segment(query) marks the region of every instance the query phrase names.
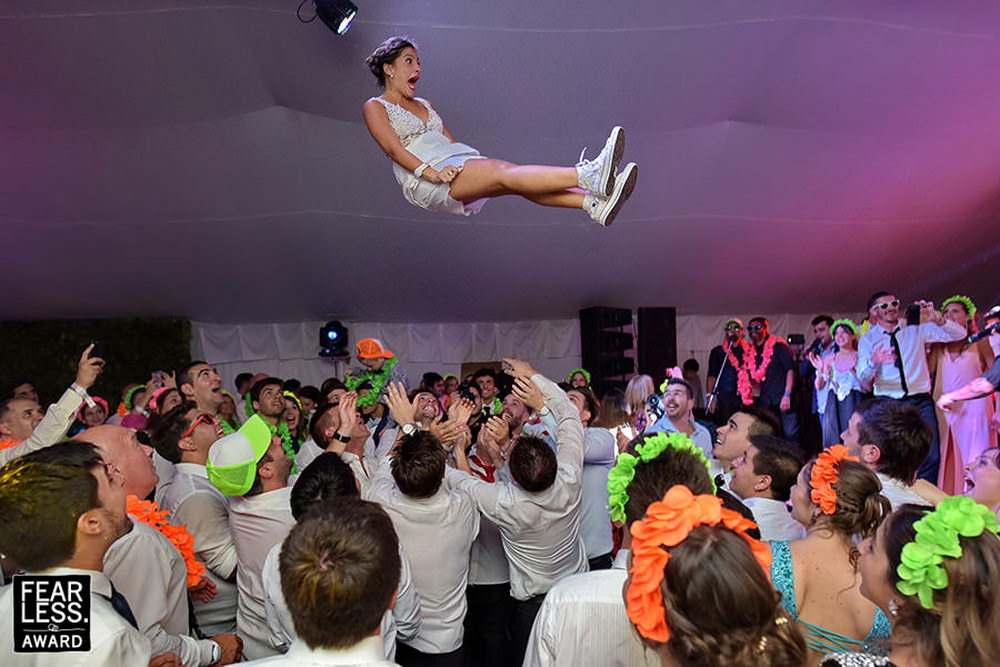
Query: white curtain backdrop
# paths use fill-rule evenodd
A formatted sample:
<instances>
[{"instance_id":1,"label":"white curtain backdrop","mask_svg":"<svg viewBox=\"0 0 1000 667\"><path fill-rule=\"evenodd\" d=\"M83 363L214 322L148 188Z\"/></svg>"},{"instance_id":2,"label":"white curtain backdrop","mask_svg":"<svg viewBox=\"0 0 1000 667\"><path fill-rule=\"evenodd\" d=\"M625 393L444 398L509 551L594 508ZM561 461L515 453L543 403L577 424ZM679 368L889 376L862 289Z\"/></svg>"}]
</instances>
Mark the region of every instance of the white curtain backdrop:
<instances>
[{"instance_id":1,"label":"white curtain backdrop","mask_svg":"<svg viewBox=\"0 0 1000 667\"><path fill-rule=\"evenodd\" d=\"M351 344L365 337L377 338L398 356L414 387L424 372L459 373L463 362L494 361L507 356L523 358L548 377L562 380L568 371L581 363L579 320L573 319L511 322L478 322L426 324L347 322ZM242 372L267 373L282 378L297 378L304 384L320 385L326 377L343 375L343 365L319 358L318 332L324 321L292 323L256 323L238 324L192 323L191 356L214 365L223 379L225 388L232 392L236 375ZM722 340L723 325L729 316L709 315L690 315L677 317L677 351L679 364L692 357L698 360L704 379L709 351ZM780 336L801 332L811 342L811 315L779 314L768 316L772 332ZM834 319L846 316L859 322L862 314L833 314ZM752 315L736 315L746 323Z\"/></svg>"}]
</instances>

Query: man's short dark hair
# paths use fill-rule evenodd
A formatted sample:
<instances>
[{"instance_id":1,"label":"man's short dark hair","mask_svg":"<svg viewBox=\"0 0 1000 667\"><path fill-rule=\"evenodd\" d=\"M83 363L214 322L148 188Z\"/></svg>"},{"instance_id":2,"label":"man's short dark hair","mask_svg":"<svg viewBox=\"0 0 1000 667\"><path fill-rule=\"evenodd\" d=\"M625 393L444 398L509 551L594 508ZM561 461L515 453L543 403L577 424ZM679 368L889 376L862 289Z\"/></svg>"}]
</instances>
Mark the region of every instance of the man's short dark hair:
<instances>
[{"instance_id":1,"label":"man's short dark hair","mask_svg":"<svg viewBox=\"0 0 1000 667\"><path fill-rule=\"evenodd\" d=\"M209 365L204 360L193 360L177 371L176 376L176 385L179 391L184 384L193 384L193 379L191 372L194 367L200 365Z\"/></svg>"},{"instance_id":2,"label":"man's short dark hair","mask_svg":"<svg viewBox=\"0 0 1000 667\"><path fill-rule=\"evenodd\" d=\"M283 383L281 379L274 377L267 377L256 382L253 386L250 391L251 402L259 402L260 394L265 387L273 385L283 386Z\"/></svg>"},{"instance_id":3,"label":"man's short dark hair","mask_svg":"<svg viewBox=\"0 0 1000 667\"><path fill-rule=\"evenodd\" d=\"M626 523L629 525L645 516L647 508L654 502L661 501L668 490L676 485L684 485L695 494L713 494L712 483L706 466L702 460L690 451L671 447L667 447L660 455L649 461L640 460L634 469L635 474L628 486L628 499L625 505ZM629 445L628 452L634 456L638 456L634 447L645 439L639 436Z\"/></svg>"},{"instance_id":4,"label":"man's short dark hair","mask_svg":"<svg viewBox=\"0 0 1000 667\"><path fill-rule=\"evenodd\" d=\"M290 502L293 517L298 520L315 506L332 499L347 496L360 497L354 473L348 464L335 452L324 452L314 459L299 475L291 491Z\"/></svg>"},{"instance_id":5,"label":"man's short dark hair","mask_svg":"<svg viewBox=\"0 0 1000 667\"><path fill-rule=\"evenodd\" d=\"M322 403L316 409L310 421L309 429L310 435L316 445L325 450L329 443L330 439L326 436L325 432L330 426L336 417L339 407L339 403Z\"/></svg>"},{"instance_id":6,"label":"man's short dark hair","mask_svg":"<svg viewBox=\"0 0 1000 667\"><path fill-rule=\"evenodd\" d=\"M599 404L592 390L588 387L572 387L566 392L577 392L584 400L585 409L590 412L590 420L583 426L588 427L598 416Z\"/></svg>"},{"instance_id":7,"label":"man's short dark hair","mask_svg":"<svg viewBox=\"0 0 1000 667\"><path fill-rule=\"evenodd\" d=\"M551 486L555 480L558 466L555 454L546 442L535 436L519 436L515 441L510 451L509 466L511 476L524 490L532 493L543 491Z\"/></svg>"},{"instance_id":8,"label":"man's short dark hair","mask_svg":"<svg viewBox=\"0 0 1000 667\"><path fill-rule=\"evenodd\" d=\"M750 444L758 450L753 463L753 470L756 475L769 475L771 479L770 491L774 499L787 502L790 498L790 490L795 485L799 473L804 463L804 456L793 443L773 436L757 434L749 437Z\"/></svg>"},{"instance_id":9,"label":"man's short dark hair","mask_svg":"<svg viewBox=\"0 0 1000 667\"><path fill-rule=\"evenodd\" d=\"M868 301L868 303L866 311L870 311L875 305L878 300L887 296L892 296L893 294L889 292L885 291L875 291L871 296Z\"/></svg>"},{"instance_id":10,"label":"man's short dark hair","mask_svg":"<svg viewBox=\"0 0 1000 667\"><path fill-rule=\"evenodd\" d=\"M346 389L346 387L340 379L333 377L325 379L320 388L320 393L324 401L329 394L329 393L337 389Z\"/></svg>"},{"instance_id":11,"label":"man's short dark hair","mask_svg":"<svg viewBox=\"0 0 1000 667\"><path fill-rule=\"evenodd\" d=\"M756 322L762 323L769 326L769 319L763 316L757 316L750 319L747 324L750 324Z\"/></svg>"},{"instance_id":12,"label":"man's short dark hair","mask_svg":"<svg viewBox=\"0 0 1000 667\"><path fill-rule=\"evenodd\" d=\"M238 392L243 384L251 381L253 377L253 374L246 372L242 372L235 377L234 385Z\"/></svg>"},{"instance_id":13,"label":"man's short dark hair","mask_svg":"<svg viewBox=\"0 0 1000 667\"><path fill-rule=\"evenodd\" d=\"M179 441L186 430L190 427L191 423L186 417L188 412L197 408L197 404L190 400L185 400L158 418L150 433L150 438L152 445L159 455L168 461L175 464L181 462L181 451L179 447Z\"/></svg>"},{"instance_id":14,"label":"man's short dark hair","mask_svg":"<svg viewBox=\"0 0 1000 667\"><path fill-rule=\"evenodd\" d=\"M322 399L319 389L312 385L305 385L300 388L297 395L302 399L307 399L312 400L315 404L319 404Z\"/></svg>"},{"instance_id":15,"label":"man's short dark hair","mask_svg":"<svg viewBox=\"0 0 1000 667\"><path fill-rule=\"evenodd\" d=\"M690 383L686 380L682 378L672 377L668 379L667 385L668 389L671 386L682 386L686 389L689 399L694 399L694 391Z\"/></svg>"},{"instance_id":16,"label":"man's short dark hair","mask_svg":"<svg viewBox=\"0 0 1000 667\"><path fill-rule=\"evenodd\" d=\"M742 405L735 411L746 414L752 417L753 421L748 429L748 435L768 435L777 437L781 437L783 434L781 421L778 418L772 411L752 405Z\"/></svg>"},{"instance_id":17,"label":"man's short dark hair","mask_svg":"<svg viewBox=\"0 0 1000 667\"><path fill-rule=\"evenodd\" d=\"M13 398L15 390L19 387L25 384L31 385L32 388L37 391L37 387L31 379L22 376L7 384L4 394L4 398Z\"/></svg>"},{"instance_id":18,"label":"man's short dark hair","mask_svg":"<svg viewBox=\"0 0 1000 667\"><path fill-rule=\"evenodd\" d=\"M93 470L104 465L100 452L92 443L71 440L48 447L11 461L0 469L0 551L10 557L22 568L30 572L42 571L65 563L75 552L76 522L83 513L100 506L99 489Z\"/></svg>"},{"instance_id":19,"label":"man's short dark hair","mask_svg":"<svg viewBox=\"0 0 1000 667\"><path fill-rule=\"evenodd\" d=\"M435 383L439 381L443 381L443 377L439 373L433 372L428 372L423 374L422 379L422 383L425 388L431 389Z\"/></svg>"},{"instance_id":20,"label":"man's short dark hair","mask_svg":"<svg viewBox=\"0 0 1000 667\"><path fill-rule=\"evenodd\" d=\"M426 431L418 431L410 435L402 435L394 457L391 462L391 473L398 487L403 494L416 498L427 498L435 494L440 487L444 475L447 455L440 442L433 435Z\"/></svg>"},{"instance_id":21,"label":"man's short dark hair","mask_svg":"<svg viewBox=\"0 0 1000 667\"><path fill-rule=\"evenodd\" d=\"M855 411L861 419L858 430L859 445L876 445L880 451L880 458L876 465L876 471L907 484L912 484L919 469L929 454L933 437L931 429L917 408L897 400L884 397L875 397L860 404Z\"/></svg>"},{"instance_id":22,"label":"man's short dark hair","mask_svg":"<svg viewBox=\"0 0 1000 667\"><path fill-rule=\"evenodd\" d=\"M476 381L482 377L489 377L496 381L496 373L492 370L486 367L482 367L477 370L473 373L473 380Z\"/></svg>"},{"instance_id":23,"label":"man's short dark hair","mask_svg":"<svg viewBox=\"0 0 1000 667\"><path fill-rule=\"evenodd\" d=\"M687 371L698 372L700 369L700 365L698 361L694 358L690 358L685 360L682 367L682 370Z\"/></svg>"},{"instance_id":24,"label":"man's short dark hair","mask_svg":"<svg viewBox=\"0 0 1000 667\"><path fill-rule=\"evenodd\" d=\"M282 387L283 391L289 391L293 393L297 393L301 387L301 381L295 378L291 378L286 380L282 383Z\"/></svg>"},{"instance_id":25,"label":"man's short dark hair","mask_svg":"<svg viewBox=\"0 0 1000 667\"><path fill-rule=\"evenodd\" d=\"M282 546L279 557L279 568L282 590L297 635L311 648L345 649L352 646L376 632L398 586L401 566L398 541L391 520L379 505L351 497L339 497L316 506L293 527Z\"/></svg>"},{"instance_id":26,"label":"man's short dark hair","mask_svg":"<svg viewBox=\"0 0 1000 667\"><path fill-rule=\"evenodd\" d=\"M831 316L827 315L818 315L812 319L811 324L814 327L821 323L825 323L829 326L833 326L834 320Z\"/></svg>"}]
</instances>

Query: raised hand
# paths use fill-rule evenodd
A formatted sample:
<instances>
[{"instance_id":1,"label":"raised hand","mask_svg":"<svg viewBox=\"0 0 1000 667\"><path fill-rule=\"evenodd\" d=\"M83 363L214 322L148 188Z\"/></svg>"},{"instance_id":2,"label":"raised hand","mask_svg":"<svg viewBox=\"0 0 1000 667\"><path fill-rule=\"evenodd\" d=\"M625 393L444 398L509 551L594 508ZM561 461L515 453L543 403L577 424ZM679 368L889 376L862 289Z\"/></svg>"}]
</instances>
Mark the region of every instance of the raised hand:
<instances>
[{"instance_id":1,"label":"raised hand","mask_svg":"<svg viewBox=\"0 0 1000 667\"><path fill-rule=\"evenodd\" d=\"M823 367L823 360L814 352L810 352L806 357L810 363L817 371L821 371Z\"/></svg>"},{"instance_id":2,"label":"raised hand","mask_svg":"<svg viewBox=\"0 0 1000 667\"><path fill-rule=\"evenodd\" d=\"M462 424L451 421L445 421L439 416L434 419L428 429L433 436L447 449L451 449L462 433Z\"/></svg>"},{"instance_id":3,"label":"raised hand","mask_svg":"<svg viewBox=\"0 0 1000 667\"><path fill-rule=\"evenodd\" d=\"M414 423L416 420L416 406L406 397L404 385L400 382L393 382L388 385L386 393L386 402L389 408L391 414L396 423L401 425L409 423Z\"/></svg>"},{"instance_id":4,"label":"raised hand","mask_svg":"<svg viewBox=\"0 0 1000 667\"><path fill-rule=\"evenodd\" d=\"M538 373L528 362L512 358L504 358L502 361L509 365L511 369L505 369L505 373L515 378L521 377L529 379L534 375Z\"/></svg>"},{"instance_id":5,"label":"raised hand","mask_svg":"<svg viewBox=\"0 0 1000 667\"><path fill-rule=\"evenodd\" d=\"M94 344L90 343L82 353L79 360L75 379L75 383L82 388L86 390L93 386L97 378L103 370L106 361L98 357L89 358L89 353L94 349Z\"/></svg>"},{"instance_id":6,"label":"raised hand","mask_svg":"<svg viewBox=\"0 0 1000 667\"><path fill-rule=\"evenodd\" d=\"M498 416L493 416L488 419L486 423L481 428L487 431L496 443L501 451L505 450L510 440L509 422Z\"/></svg>"},{"instance_id":7,"label":"raised hand","mask_svg":"<svg viewBox=\"0 0 1000 667\"><path fill-rule=\"evenodd\" d=\"M544 399L540 390L530 380L523 377L517 377L512 388L512 393L536 413L544 408Z\"/></svg>"},{"instance_id":8,"label":"raised hand","mask_svg":"<svg viewBox=\"0 0 1000 667\"><path fill-rule=\"evenodd\" d=\"M475 406L474 402L466 398L460 398L457 392L452 395L452 399L449 408L448 415L450 420L460 424L466 424L475 411Z\"/></svg>"}]
</instances>

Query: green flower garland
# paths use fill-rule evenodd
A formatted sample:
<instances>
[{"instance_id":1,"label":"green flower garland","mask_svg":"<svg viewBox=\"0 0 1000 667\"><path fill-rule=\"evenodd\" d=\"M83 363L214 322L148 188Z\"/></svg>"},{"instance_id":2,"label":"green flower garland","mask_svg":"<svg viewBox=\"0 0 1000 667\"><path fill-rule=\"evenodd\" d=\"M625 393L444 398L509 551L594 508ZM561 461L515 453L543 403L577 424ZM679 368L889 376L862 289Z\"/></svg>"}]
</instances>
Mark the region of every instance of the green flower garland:
<instances>
[{"instance_id":1,"label":"green flower garland","mask_svg":"<svg viewBox=\"0 0 1000 667\"><path fill-rule=\"evenodd\" d=\"M126 394L123 401L127 411L130 412L133 410L134 406L133 402L134 396L138 391L146 389L145 385L137 385L129 390Z\"/></svg>"},{"instance_id":2,"label":"green flower garland","mask_svg":"<svg viewBox=\"0 0 1000 667\"><path fill-rule=\"evenodd\" d=\"M292 463L290 474L297 474L297 469L295 463L296 455L292 435L288 426L287 422L281 419L277 427L267 422L272 435L277 435L280 437L283 450Z\"/></svg>"},{"instance_id":3,"label":"green flower garland","mask_svg":"<svg viewBox=\"0 0 1000 667\"><path fill-rule=\"evenodd\" d=\"M635 475L635 468L641 462L646 463L655 459L667 449L670 448L681 451L688 451L705 465L707 471L710 471L710 463L701 449L696 446L688 436L675 432L667 433L659 432L648 437L636 447L637 457L625 452L619 455L616 465L610 470L608 475L609 511L612 520L622 523L626 522L625 507L629 499L627 489ZM716 487L714 482L709 475L714 493Z\"/></svg>"},{"instance_id":4,"label":"green flower garland","mask_svg":"<svg viewBox=\"0 0 1000 667\"><path fill-rule=\"evenodd\" d=\"M856 337L858 334L858 329L856 324L851 319L837 319L830 327L830 332L832 336L839 326L843 326L850 330Z\"/></svg>"},{"instance_id":5,"label":"green flower garland","mask_svg":"<svg viewBox=\"0 0 1000 667\"><path fill-rule=\"evenodd\" d=\"M217 416L218 421L225 435L230 435L236 431L227 421Z\"/></svg>"},{"instance_id":6,"label":"green flower garland","mask_svg":"<svg viewBox=\"0 0 1000 667\"><path fill-rule=\"evenodd\" d=\"M567 383L571 383L574 375L578 373L582 374L585 378L588 386L590 386L591 382L591 374L586 370L582 368L575 368L571 370L567 376L566 381Z\"/></svg>"},{"instance_id":7,"label":"green flower garland","mask_svg":"<svg viewBox=\"0 0 1000 667\"><path fill-rule=\"evenodd\" d=\"M955 295L944 300L941 305L942 312L947 305L954 303L962 303L970 317L975 317L977 310L976 306L969 297L962 295Z\"/></svg>"},{"instance_id":8,"label":"green flower garland","mask_svg":"<svg viewBox=\"0 0 1000 667\"><path fill-rule=\"evenodd\" d=\"M368 371L359 376L348 376L345 380L345 385L349 391L356 391L359 386L367 381L371 382L372 389L367 396L358 398L357 403L357 407L364 407L374 405L378 400L382 394L383 388L388 378L391 371L398 363L398 359L394 357L386 360L381 371L377 372L372 371Z\"/></svg>"},{"instance_id":9,"label":"green flower garland","mask_svg":"<svg viewBox=\"0 0 1000 667\"><path fill-rule=\"evenodd\" d=\"M250 391L248 391L244 398L245 409L245 413L248 419L253 416L256 412L252 405L252 400Z\"/></svg>"},{"instance_id":10,"label":"green flower garland","mask_svg":"<svg viewBox=\"0 0 1000 667\"><path fill-rule=\"evenodd\" d=\"M897 589L906 596L916 595L922 607L929 610L934 608L934 591L945 589L948 585L948 575L942 564L945 557L958 558L963 554L959 537L976 537L987 531L996 535L1000 532L1000 525L995 514L988 508L965 496L949 496L940 502L935 509L914 524L916 535L913 541L903 547L897 573L901 580L897 585Z\"/></svg>"}]
</instances>

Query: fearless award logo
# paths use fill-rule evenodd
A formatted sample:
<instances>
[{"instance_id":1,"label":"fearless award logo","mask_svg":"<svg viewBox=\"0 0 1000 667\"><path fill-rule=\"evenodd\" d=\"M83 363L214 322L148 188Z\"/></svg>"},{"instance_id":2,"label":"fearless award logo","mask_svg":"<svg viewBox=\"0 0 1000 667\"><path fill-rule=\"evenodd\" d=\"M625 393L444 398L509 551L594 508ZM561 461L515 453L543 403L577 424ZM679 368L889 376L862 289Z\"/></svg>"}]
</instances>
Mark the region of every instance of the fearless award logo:
<instances>
[{"instance_id":1,"label":"fearless award logo","mask_svg":"<svg viewBox=\"0 0 1000 667\"><path fill-rule=\"evenodd\" d=\"M90 577L86 575L16 575L14 579L14 651L18 653L46 653L90 650Z\"/></svg>"}]
</instances>

